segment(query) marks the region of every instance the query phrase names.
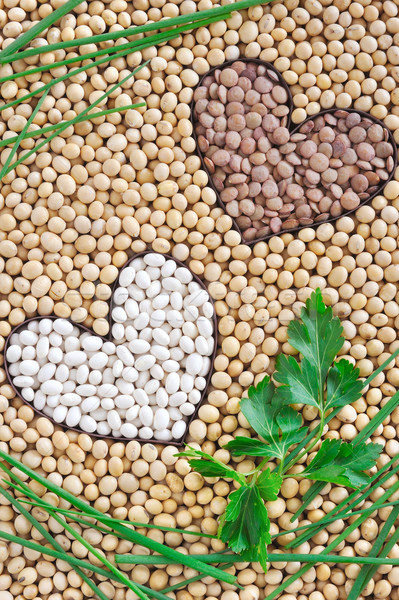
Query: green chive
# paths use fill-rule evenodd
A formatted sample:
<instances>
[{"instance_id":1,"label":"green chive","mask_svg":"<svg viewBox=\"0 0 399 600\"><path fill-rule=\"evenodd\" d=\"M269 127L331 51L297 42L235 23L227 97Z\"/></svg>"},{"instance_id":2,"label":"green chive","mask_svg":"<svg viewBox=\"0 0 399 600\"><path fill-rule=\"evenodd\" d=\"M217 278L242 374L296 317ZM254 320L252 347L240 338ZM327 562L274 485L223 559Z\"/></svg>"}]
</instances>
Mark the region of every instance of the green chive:
<instances>
[{"instance_id":1,"label":"green chive","mask_svg":"<svg viewBox=\"0 0 399 600\"><path fill-rule=\"evenodd\" d=\"M108 516L109 515L103 515L103 521L111 524L116 523L143 528L151 528L163 531L174 532L189 535L214 539L218 539L216 535L213 535L195 531L156 525L152 524L148 524L125 520L116 519ZM87 513L82 511L81 513L74 511L57 507L51 509L71 518L84 516L87 517L91 517ZM24 501L24 503L38 507L45 508L40 502L34 502ZM90 522L89 526L93 526Z\"/></svg>"},{"instance_id":2,"label":"green chive","mask_svg":"<svg viewBox=\"0 0 399 600\"><path fill-rule=\"evenodd\" d=\"M389 534L391 529L395 524L396 520L399 515L399 508L397 505L391 512L374 542L373 546L368 556L375 561L377 556L381 550L386 539ZM377 570L373 567L368 567L364 566L359 573L349 594L347 600L357 600L366 586ZM388 559L390 564L394 564L392 559ZM378 565L379 563L374 562L373 565ZM380 560L384 560L382 557Z\"/></svg>"},{"instance_id":3,"label":"green chive","mask_svg":"<svg viewBox=\"0 0 399 600\"><path fill-rule=\"evenodd\" d=\"M42 105L45 99L48 94L48 89L39 100L36 106L21 132L17 137L14 145L9 154L3 167L0 172L0 182L4 176L7 172L8 168L12 161L19 147L21 142L25 137L28 129L36 116Z\"/></svg>"},{"instance_id":4,"label":"green chive","mask_svg":"<svg viewBox=\"0 0 399 600\"><path fill-rule=\"evenodd\" d=\"M0 538L28 548L38 552L44 555L50 556L68 563L98 574L106 579L110 579L119 583L121 582L114 574L89 562L84 561L75 557L75 556L54 550L45 546L38 544L15 535L10 534L4 531L0 530ZM170 600L170 598L162 593L151 589L141 584L136 584L138 588L147 593L149 597L153 597L159 600Z\"/></svg>"},{"instance_id":5,"label":"green chive","mask_svg":"<svg viewBox=\"0 0 399 600\"><path fill-rule=\"evenodd\" d=\"M367 439L372 433L391 413L399 404L399 392L396 392L391 398L370 421L365 428L358 433L352 442L355 444L359 443ZM321 491L326 486L326 482L315 482L311 487L304 495L302 499L302 504L290 520L293 521L298 518L310 503ZM331 417L339 412L340 408L338 408L330 414L326 422L331 421ZM387 366L392 359L393 354L388 361L385 362ZM399 353L399 349L395 352ZM315 437L312 430L313 437ZM297 448L293 451L296 452Z\"/></svg>"},{"instance_id":6,"label":"green chive","mask_svg":"<svg viewBox=\"0 0 399 600\"><path fill-rule=\"evenodd\" d=\"M8 58L33 39L40 35L45 30L52 26L54 23L73 10L77 6L82 3L83 0L69 0L67 2L48 15L26 31L2 51L0 53L0 64L11 62Z\"/></svg>"},{"instance_id":7,"label":"green chive","mask_svg":"<svg viewBox=\"0 0 399 600\"><path fill-rule=\"evenodd\" d=\"M35 519L33 515L28 511L10 494L4 488L0 487L0 493L32 524L55 549L61 552L65 552L60 544L56 541L42 524ZM105 595L89 577L78 567L76 567L76 571L78 574L101 600L109 600ZM11 475L11 474L5 466L0 463L0 467Z\"/></svg>"},{"instance_id":8,"label":"green chive","mask_svg":"<svg viewBox=\"0 0 399 600\"><path fill-rule=\"evenodd\" d=\"M44 91L51 89L52 86L65 80L75 76L96 66L109 62L110 58L107 56L95 61L87 64L63 75L58 77L41 87L32 91L25 95L0 106L0 111L7 109L27 100L32 97ZM121 52L118 56L125 56L131 52L130 48Z\"/></svg>"},{"instance_id":9,"label":"green chive","mask_svg":"<svg viewBox=\"0 0 399 600\"><path fill-rule=\"evenodd\" d=\"M103 514L80 499L74 496L69 492L58 486L51 481L46 479L7 453L0 449L0 457L32 479L81 510L85 511L102 522ZM181 554L177 551L136 532L123 525L115 524L113 529L124 534L133 542L139 544L167 557L179 559ZM184 557L184 564L193 569L204 573L204 576L208 575L229 583L234 584L236 580L235 576L224 572L212 566L204 564L197 560L192 556Z\"/></svg>"},{"instance_id":10,"label":"green chive","mask_svg":"<svg viewBox=\"0 0 399 600\"><path fill-rule=\"evenodd\" d=\"M133 104L109 109L97 112L91 113L82 117L80 115L76 123L82 122L88 119L94 119L111 114L141 107L145 107L147 103L143 102L141 103ZM67 121L62 121L62 122L55 124L36 130L29 132L27 132L23 139L26 139L43 135L52 131L60 129ZM17 136L0 141L0 147L4 147L13 143L18 139L18 136Z\"/></svg>"},{"instance_id":11,"label":"green chive","mask_svg":"<svg viewBox=\"0 0 399 600\"><path fill-rule=\"evenodd\" d=\"M137 72L149 62L147 61L135 69L120 81L113 86L106 92L88 107L83 110L80 115L69 121L63 123L59 130L54 132L47 138L38 144L15 162L6 172L6 174L14 169L28 158L53 139L61 132L68 128L71 125L73 125L80 119L109 96L114 91L133 76Z\"/></svg>"},{"instance_id":12,"label":"green chive","mask_svg":"<svg viewBox=\"0 0 399 600\"><path fill-rule=\"evenodd\" d=\"M398 459L396 457L392 459L375 474L370 479L369 483L361 488L352 492L349 496L336 506L332 512L334 521L341 518L342 511L344 513L358 505L362 501L366 499L372 492L383 484L395 473L399 471L399 464L379 479L383 472L390 468ZM316 523L317 529L309 534L303 534L296 539L286 545L287 548L296 547L306 541L320 531L324 530L325 524L325 517ZM369 486L373 481L377 481L370 488ZM373 513L370 506L370 512ZM330 512L328 516L332 516Z\"/></svg>"},{"instance_id":13,"label":"green chive","mask_svg":"<svg viewBox=\"0 0 399 600\"><path fill-rule=\"evenodd\" d=\"M367 514L364 515L360 516L352 523L339 535L335 538L333 542L330 544L318 555L321 558L320 563L328 553L346 539L348 535L354 531L367 517ZM305 565L293 575L286 579L269 594L264 600L273 600L290 585L294 582L311 568L311 565ZM391 495L399 489L399 481L388 490L375 502L374 507L375 510L379 508Z\"/></svg>"},{"instance_id":14,"label":"green chive","mask_svg":"<svg viewBox=\"0 0 399 600\"><path fill-rule=\"evenodd\" d=\"M130 28L119 31L109 32L103 34L95 35L89 38L76 39L68 41L60 42L37 48L30 49L12 55L8 53L4 62L8 63L24 58L58 50L64 48L75 47L83 45L100 43L118 39L122 37L129 37L134 36L152 31L161 30L180 25L185 24L187 30L194 28L194 23L198 27L209 25L209 19L215 18L219 20L227 19L231 12L269 3L272 0L244 0L239 2L235 2L227 5L172 18L164 19L160 21ZM156 36L150 36L155 40ZM0 64L2 58L0 53ZM155 41L151 45L158 43Z\"/></svg>"},{"instance_id":15,"label":"green chive","mask_svg":"<svg viewBox=\"0 0 399 600\"><path fill-rule=\"evenodd\" d=\"M342 515L340 513L339 515L320 520L320 521L288 530L283 530L271 536L273 540L281 536L306 530L307 531L311 531L316 528L318 530L321 523L324 525L319 529L324 529L326 525L335 522L338 518L344 520L353 516L364 514L364 513L371 514L376 510L373 505L371 507L354 511L348 512ZM399 505L399 501L385 503L379 507L379 509L391 506ZM296 544L299 538L296 538L295 543L290 543L290 548L296 547L300 544ZM314 536L317 532L312 532L306 539ZM284 547L288 548L288 544Z\"/></svg>"},{"instance_id":16,"label":"green chive","mask_svg":"<svg viewBox=\"0 0 399 600\"><path fill-rule=\"evenodd\" d=\"M341 555L332 555L328 554L321 557L317 554L271 553L268 556L268 563L288 562L315 563L359 564L376 565L395 564L399 565L399 559L383 558L371 556L364 557L360 556L352 557ZM134 564L157 565L163 565L176 564L176 562L157 555L144 556L130 555L115 555L115 561L119 564ZM237 554L223 554L217 553L207 555L196 555L196 558L207 563L216 563L224 561L229 564L240 563L249 563ZM353 598L350 600L357 600Z\"/></svg>"},{"instance_id":17,"label":"green chive","mask_svg":"<svg viewBox=\"0 0 399 600\"><path fill-rule=\"evenodd\" d=\"M24 494L39 500L45 505L45 509L47 513L77 540L94 556L108 568L119 580L122 583L138 595L141 600L149 600L147 595L142 593L135 583L129 580L124 573L120 571L100 552L95 548L72 527L52 510L52 505L45 501L36 494L23 482L14 474L1 463L0 466L14 481L16 481Z\"/></svg>"}]
</instances>

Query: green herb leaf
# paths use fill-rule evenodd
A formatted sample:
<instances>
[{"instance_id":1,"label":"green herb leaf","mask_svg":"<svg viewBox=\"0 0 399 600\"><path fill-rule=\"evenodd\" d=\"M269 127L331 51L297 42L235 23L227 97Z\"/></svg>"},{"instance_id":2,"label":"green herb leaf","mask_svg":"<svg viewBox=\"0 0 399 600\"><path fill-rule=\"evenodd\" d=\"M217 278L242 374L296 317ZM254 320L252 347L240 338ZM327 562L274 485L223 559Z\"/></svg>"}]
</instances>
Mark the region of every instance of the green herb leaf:
<instances>
[{"instance_id":1,"label":"green herb leaf","mask_svg":"<svg viewBox=\"0 0 399 600\"><path fill-rule=\"evenodd\" d=\"M240 474L231 467L217 460L212 456L204 452L200 451L188 446L188 450L176 454L175 456L187 458L191 468L205 477L222 477L234 479L240 483L244 483L245 479L244 475Z\"/></svg>"},{"instance_id":2,"label":"green herb leaf","mask_svg":"<svg viewBox=\"0 0 399 600\"><path fill-rule=\"evenodd\" d=\"M262 445L257 442L247 442L247 447L252 450L251 455L275 457L283 460L290 446L300 442L305 435L306 428L301 428L302 418L300 414L292 408L284 405L284 399L280 392L281 387L276 389L269 377L265 377L256 387L249 387L248 398L243 398L240 403L241 410L248 421L258 434L265 439L268 445ZM244 447L241 438L237 445L233 441L228 444L227 448L237 450L239 446Z\"/></svg>"},{"instance_id":3,"label":"green herb leaf","mask_svg":"<svg viewBox=\"0 0 399 600\"><path fill-rule=\"evenodd\" d=\"M301 428L302 418L300 414L291 407L283 407L276 417L276 421L281 431L281 433L269 440L270 445L269 456L273 456L283 461L290 447L302 441L306 435L307 429L306 427Z\"/></svg>"},{"instance_id":4,"label":"green herb leaf","mask_svg":"<svg viewBox=\"0 0 399 600\"><path fill-rule=\"evenodd\" d=\"M278 355L276 362L276 372L273 379L284 385L278 388L278 393L285 404L302 404L311 405L320 408L319 391L317 382L318 378L318 373L315 366L305 359L303 359L300 366L293 356Z\"/></svg>"},{"instance_id":5,"label":"green herb leaf","mask_svg":"<svg viewBox=\"0 0 399 600\"><path fill-rule=\"evenodd\" d=\"M325 305L323 301L322 294L319 287L306 302L306 306L301 310L301 317L302 323L298 321L291 321L288 327L288 335L289 343L307 359L316 369L318 374L319 390L322 391L327 372L342 346L344 342L342 335L343 330L339 318L333 316L332 308Z\"/></svg>"},{"instance_id":6,"label":"green herb leaf","mask_svg":"<svg viewBox=\"0 0 399 600\"><path fill-rule=\"evenodd\" d=\"M248 391L248 398L241 399L240 406L242 412L253 429L262 437L266 439L278 434L278 426L275 420L275 416L280 408L275 403L272 407L272 401L275 390L274 384L270 381L270 377L266 375L260 383L255 387L251 386Z\"/></svg>"},{"instance_id":7,"label":"green herb leaf","mask_svg":"<svg viewBox=\"0 0 399 600\"><path fill-rule=\"evenodd\" d=\"M324 441L316 455L312 461L300 475L312 480L329 482L350 487L357 488L368 483L369 477L362 472L373 467L382 449L381 444L367 444L363 442L355 446L351 443L347 443L334 439L329 439Z\"/></svg>"},{"instance_id":8,"label":"green herb leaf","mask_svg":"<svg viewBox=\"0 0 399 600\"><path fill-rule=\"evenodd\" d=\"M337 407L343 407L356 401L361 397L364 386L364 382L358 379L359 375L359 369L355 368L349 361L343 359L333 365L328 374L327 381L327 393L326 397L325 410Z\"/></svg>"},{"instance_id":9,"label":"green herb leaf","mask_svg":"<svg viewBox=\"0 0 399 600\"><path fill-rule=\"evenodd\" d=\"M227 443L224 448L228 449L233 456L240 456L244 455L253 456L270 456L269 446L268 444L260 440L242 436L237 436L235 439Z\"/></svg>"},{"instance_id":10,"label":"green herb leaf","mask_svg":"<svg viewBox=\"0 0 399 600\"><path fill-rule=\"evenodd\" d=\"M267 568L267 546L271 541L270 532L270 522L268 517L267 510L264 504L259 490L256 486L250 485L244 485L237 490L231 493L229 497L230 501L227 507L219 528L219 536L221 540L229 544L230 548L236 553L240 553L244 560L255 560L260 562L265 571Z\"/></svg>"},{"instance_id":11,"label":"green herb leaf","mask_svg":"<svg viewBox=\"0 0 399 600\"><path fill-rule=\"evenodd\" d=\"M259 490L261 497L266 501L274 501L276 500L283 481L282 477L275 472L271 472L269 467L263 471L257 479L256 484Z\"/></svg>"}]
</instances>

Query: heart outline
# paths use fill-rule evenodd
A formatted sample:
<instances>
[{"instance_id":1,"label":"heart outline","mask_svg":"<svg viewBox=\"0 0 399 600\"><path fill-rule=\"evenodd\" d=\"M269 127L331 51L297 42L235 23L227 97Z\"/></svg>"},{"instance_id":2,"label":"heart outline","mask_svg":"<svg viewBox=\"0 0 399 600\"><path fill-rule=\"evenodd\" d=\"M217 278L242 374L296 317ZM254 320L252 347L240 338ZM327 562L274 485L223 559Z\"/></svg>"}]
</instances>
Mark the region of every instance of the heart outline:
<instances>
[{"instance_id":1,"label":"heart outline","mask_svg":"<svg viewBox=\"0 0 399 600\"><path fill-rule=\"evenodd\" d=\"M197 416L198 412L204 401L212 378L214 367L214 363L218 347L217 345L218 339L217 320L214 300L209 293L205 284L185 263L168 254L158 253L152 250L147 250L134 255L120 268L118 276L112 285L111 291L111 295L107 302L109 309L107 322L108 321L110 328L107 336L101 336L88 327L80 323L76 323L69 318L59 317L55 315L39 315L25 320L13 328L6 338L3 351L4 357L4 368L8 381L14 392L25 404L31 407L36 414L51 421L55 425L60 427L65 430L75 431L81 434L85 434L98 439L110 439L116 442L121 442L128 443L132 441L137 441L143 443L161 444L166 446L171 445L177 447L182 447L189 432L189 427L191 423ZM213 328L214 349L210 357L210 368L206 378L206 384L201 393L201 397L193 413L186 422L187 424L186 431L180 440L175 440L167 441L152 439L117 437L110 435L105 435L94 432L89 433L78 427L70 427L63 423L58 423L50 416L35 407L32 402L23 398L18 388L13 382L13 377L9 374L8 363L6 355L10 342L11 336L16 333L25 329L28 323L42 319L56 320L61 318L69 321L72 325L77 327L83 332L87 332L100 338L105 342L113 341L112 334L112 326L113 324L112 315L114 292L120 286L119 281L122 271L134 260L149 254L161 254L168 260L173 260L179 267L183 267L189 270L195 282L208 292L209 300L212 304L214 309L212 318Z\"/></svg>"},{"instance_id":2,"label":"heart outline","mask_svg":"<svg viewBox=\"0 0 399 600\"><path fill-rule=\"evenodd\" d=\"M193 90L193 96L190 106L190 121L193 128L192 135L195 141L197 153L201 161L201 165L208 177L208 186L212 188L216 195L217 204L227 215L226 206L220 197L220 195L214 184L212 174L210 173L204 160L204 156L198 145L197 135L195 129L196 121L194 115L195 102L194 97L195 92L202 84L205 78L212 74L217 70L221 70L237 62L254 63L264 66L269 70L273 71L278 76L278 84L285 88L288 94L288 99L287 103L289 110L287 117L287 127L291 135L298 133L301 127L306 123L324 114L333 114L338 111L343 111L347 113L358 113L362 118L366 118L383 127L384 131L388 131L388 139L394 149L393 158L394 164L388 179L379 184L376 191L363 201L355 208L345 212L338 216L327 219L323 221L314 222L309 225L301 225L295 228L289 229L282 229L277 233L272 232L264 236L248 241L244 239L243 232L238 226L234 217L231 217L233 229L239 233L241 238L241 243L250 247L258 243L286 233L294 233L306 228L314 228L326 223L333 223L338 219L352 214L357 211L360 207L365 205L378 195L382 193L387 183L393 179L398 163L398 146L395 140L392 132L383 122L367 112L353 108L341 109L335 107L323 110L314 115L309 116L303 121L294 127L291 118L293 110L293 101L291 92L289 87L283 78L281 73L272 64L257 58L238 57L240 58L227 61L218 66L213 67L202 76Z\"/></svg>"}]
</instances>

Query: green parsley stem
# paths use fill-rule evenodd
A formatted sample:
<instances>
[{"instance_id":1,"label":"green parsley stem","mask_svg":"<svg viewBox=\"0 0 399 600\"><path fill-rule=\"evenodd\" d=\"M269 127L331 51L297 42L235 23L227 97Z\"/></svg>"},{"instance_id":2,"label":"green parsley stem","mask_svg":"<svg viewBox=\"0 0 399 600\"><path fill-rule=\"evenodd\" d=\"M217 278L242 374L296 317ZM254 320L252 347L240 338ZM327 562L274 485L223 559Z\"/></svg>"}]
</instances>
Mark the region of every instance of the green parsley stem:
<instances>
[{"instance_id":1,"label":"green parsley stem","mask_svg":"<svg viewBox=\"0 0 399 600\"><path fill-rule=\"evenodd\" d=\"M320 422L318 428L318 432L314 440L309 443L309 445L304 448L302 452L288 463L282 472L285 473L290 470L293 466L301 460L305 455L309 453L312 448L314 448L321 438L323 433L325 422L325 414L323 410L321 413Z\"/></svg>"}]
</instances>

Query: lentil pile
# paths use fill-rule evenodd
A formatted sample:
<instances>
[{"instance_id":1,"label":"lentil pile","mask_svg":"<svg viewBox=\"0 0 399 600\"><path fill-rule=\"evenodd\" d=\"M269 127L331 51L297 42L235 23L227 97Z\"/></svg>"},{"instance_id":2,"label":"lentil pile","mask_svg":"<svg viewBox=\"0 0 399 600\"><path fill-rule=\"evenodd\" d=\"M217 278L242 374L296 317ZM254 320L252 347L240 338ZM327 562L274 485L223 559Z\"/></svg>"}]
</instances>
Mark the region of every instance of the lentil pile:
<instances>
[{"instance_id":1,"label":"lentil pile","mask_svg":"<svg viewBox=\"0 0 399 600\"><path fill-rule=\"evenodd\" d=\"M314 288L321 287L327 302L342 320L346 339L342 353L366 377L398 347L399 309L399 170L378 196L349 216L292 234L286 232L248 248L232 226L232 218L216 205L216 196L195 152L189 108L197 82L211 68L242 56L270 61L290 87L294 104L292 120L296 125L328 108L364 110L381 120L399 142L399 22L397 1L286 0L234 14L227 22L214 23L160 46L116 60L52 87L33 123L34 129L72 117L144 59L151 62L111 96L107 106L131 104L132 100L145 99L147 107L79 123L56 138L4 180L0 192L0 349L11 329L29 317L54 315L87 325L98 335L108 334L108 301L120 270L131 254L149 249L181 260L206 283L218 318L219 346L207 399L188 429L190 443L245 472L254 469L253 459L233 459L223 447L234 436L251 434L239 409L239 399L249 385L272 373L277 352L291 353L285 328ZM176 449L169 445L95 440L88 434L62 430L16 397L2 367L0 374L0 446L32 468L116 518L216 533L218 516L224 511L232 484L191 473L186 460L174 457ZM0 593L2 600L82 600L92 597L90 588L65 564L12 543L0 542ZM37 45L83 37L213 7L211 1L113 0L108 3L92 0L82 3L39 38ZM272 563L266 575L258 564L242 563L232 566L242 590L207 577L169 594L177 600L261 600L301 565L296 563ZM299 519L290 522L311 482L285 479L280 499L267 505L274 533L319 520L347 497L349 491L327 484ZM395 392L399 382L399 360L374 379L360 400L340 412L326 427L327 437L352 440ZM359 572L358 565L318 564L284 591L280 600L337 600L346 596ZM0 13L2 48L58 6L55 0L41 4L33 0L4 0ZM335 549L340 554L366 555L390 513L390 506L377 510ZM131 579L159 590L196 574L176 564L162 568L122 565ZM399 567L381 565L362 595L371 600L399 600ZM224 549L219 541L143 528L144 535L192 554ZM395 410L370 438L384 446L378 468L398 454L399 409ZM3 102L12 101L69 69L65 67L0 84ZM75 525L86 538L112 560L113 553L141 552L136 546L86 526ZM35 105L27 100L0 113L0 132L3 139L21 132ZM38 532L1 497L0 514L1 528L41 543ZM297 549L298 553L318 553L346 529L346 521L337 521ZM1 67L1 78L32 65L48 65L67 56L65 49ZM51 518L42 522L75 556L96 560ZM114 600L133 600L133 594L117 584L94 577L103 591ZM297 534L291 532L274 540L274 552L283 548ZM373 502L397 481L397 474L372 493ZM306 423L316 416L311 406L302 410ZM31 148L32 139L26 139L20 149ZM3 165L9 151L2 149L0 159ZM399 557L397 544L388 556Z\"/></svg>"},{"instance_id":2,"label":"lentil pile","mask_svg":"<svg viewBox=\"0 0 399 600\"><path fill-rule=\"evenodd\" d=\"M194 94L194 118L199 150L205 155L204 162L228 214L235 219L246 241L252 241L274 233L324 221L356 208L378 190L381 184L388 179L394 168L394 150L387 129L355 112L335 111L308 121L292 134L287 127L291 101L284 87L275 83L277 75L264 65L252 62L236 61L204 78Z\"/></svg>"}]
</instances>

